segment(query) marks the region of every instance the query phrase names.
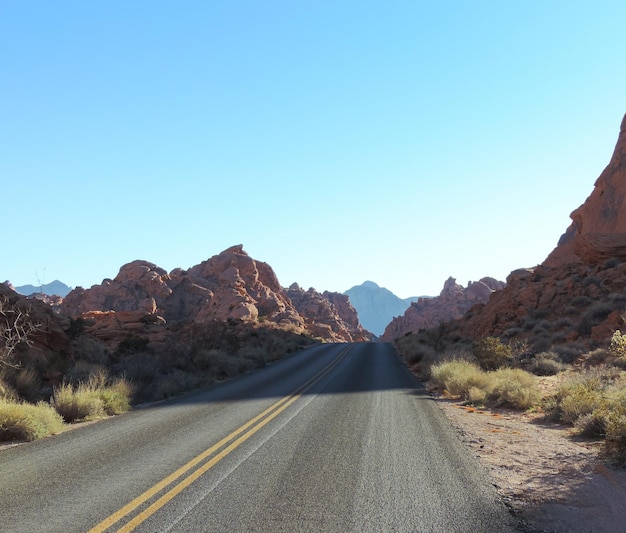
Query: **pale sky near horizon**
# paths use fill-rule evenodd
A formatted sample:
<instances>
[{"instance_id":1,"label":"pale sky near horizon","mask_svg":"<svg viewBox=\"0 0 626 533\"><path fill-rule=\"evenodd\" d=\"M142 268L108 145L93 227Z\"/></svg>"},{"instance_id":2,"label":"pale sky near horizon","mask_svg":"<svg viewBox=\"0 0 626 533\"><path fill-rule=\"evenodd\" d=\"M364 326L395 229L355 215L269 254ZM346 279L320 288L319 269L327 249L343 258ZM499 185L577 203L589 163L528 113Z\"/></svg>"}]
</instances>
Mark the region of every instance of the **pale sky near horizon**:
<instances>
[{"instance_id":1,"label":"pale sky near horizon","mask_svg":"<svg viewBox=\"0 0 626 533\"><path fill-rule=\"evenodd\" d=\"M122 265L136 259L148 260L167 270L191 267L235 244L273 267L281 283L342 292L369 279L403 297L438 294L449 275L464 285L487 275L504 280L510 271L542 263L570 223L569 214L585 200L611 156L626 107L626 59L623 26L626 3L618 1L439 2L405 1L146 1L58 1L0 0L0 174L4 235L0 261L0 278L16 285L45 283L58 279L71 286L89 286L115 276Z\"/></svg>"}]
</instances>

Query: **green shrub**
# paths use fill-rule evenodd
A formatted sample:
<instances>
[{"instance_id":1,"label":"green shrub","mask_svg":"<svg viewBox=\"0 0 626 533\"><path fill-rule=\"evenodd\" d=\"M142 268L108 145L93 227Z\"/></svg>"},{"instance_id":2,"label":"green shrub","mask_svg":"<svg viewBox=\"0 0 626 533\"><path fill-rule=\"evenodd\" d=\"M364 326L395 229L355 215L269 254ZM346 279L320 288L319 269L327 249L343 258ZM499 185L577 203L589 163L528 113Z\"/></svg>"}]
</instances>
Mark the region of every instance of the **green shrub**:
<instances>
[{"instance_id":1,"label":"green shrub","mask_svg":"<svg viewBox=\"0 0 626 533\"><path fill-rule=\"evenodd\" d=\"M0 399L0 441L23 440L30 441L63 431L64 427L63 421L60 415L48 404L41 402L35 405L2 399Z\"/></svg>"},{"instance_id":2,"label":"green shrub","mask_svg":"<svg viewBox=\"0 0 626 533\"><path fill-rule=\"evenodd\" d=\"M495 337L487 337L474 341L473 345L472 352L478 361L481 367L485 370L494 370L507 365L512 361L512 351L510 347L502 343L501 340Z\"/></svg>"}]
</instances>

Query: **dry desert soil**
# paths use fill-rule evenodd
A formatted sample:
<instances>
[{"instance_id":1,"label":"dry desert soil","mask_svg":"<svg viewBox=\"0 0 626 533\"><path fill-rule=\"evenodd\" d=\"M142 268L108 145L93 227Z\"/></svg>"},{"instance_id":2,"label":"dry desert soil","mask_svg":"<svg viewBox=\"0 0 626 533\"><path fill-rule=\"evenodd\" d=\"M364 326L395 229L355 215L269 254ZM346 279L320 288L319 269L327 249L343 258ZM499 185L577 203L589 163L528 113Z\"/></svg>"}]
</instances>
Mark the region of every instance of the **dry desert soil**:
<instances>
[{"instance_id":1,"label":"dry desert soil","mask_svg":"<svg viewBox=\"0 0 626 533\"><path fill-rule=\"evenodd\" d=\"M436 402L455 428L459 436L483 465L497 490L512 512L522 519L528 533L549 532L576 532L613 533L626 531L626 470L613 467L601 458L601 442L577 439L570 428L545 421L542 415L499 409L483 410L465 406L459 401L435 397Z\"/></svg>"}]
</instances>

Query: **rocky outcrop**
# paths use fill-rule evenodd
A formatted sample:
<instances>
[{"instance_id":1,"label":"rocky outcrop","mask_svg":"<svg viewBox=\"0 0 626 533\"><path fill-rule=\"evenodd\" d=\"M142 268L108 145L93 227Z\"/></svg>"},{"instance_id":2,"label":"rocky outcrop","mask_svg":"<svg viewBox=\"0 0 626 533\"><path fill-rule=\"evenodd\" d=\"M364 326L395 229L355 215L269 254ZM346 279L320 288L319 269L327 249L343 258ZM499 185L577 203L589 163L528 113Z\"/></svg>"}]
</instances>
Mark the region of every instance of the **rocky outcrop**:
<instances>
[{"instance_id":1,"label":"rocky outcrop","mask_svg":"<svg viewBox=\"0 0 626 533\"><path fill-rule=\"evenodd\" d=\"M329 340L360 340L365 334L358 324L358 319L350 314L349 303L335 298L340 310L321 294L315 293L316 304L303 305L300 310L281 286L272 268L268 264L252 259L239 244L187 270L177 269L169 273L150 262L138 260L123 266L114 280L108 279L88 289L76 288L64 300L61 311L69 316L82 318L89 333L110 344L118 343L132 335L139 335L154 343L161 342L170 323L185 323L204 324L215 321L256 322L271 323L298 329Z\"/></svg>"},{"instance_id":2,"label":"rocky outcrop","mask_svg":"<svg viewBox=\"0 0 626 533\"><path fill-rule=\"evenodd\" d=\"M486 305L475 306L457 325L457 334L467 337L494 335L526 341L536 351L546 350L558 345L574 343L582 349L589 349L607 342L614 330L624 327L623 315L626 308L626 143L626 117L624 117L615 151L609 164L596 181L593 192L582 205L571 214L572 223L543 264L531 269L522 269L512 272L508 278L506 288L494 294Z\"/></svg>"},{"instance_id":3,"label":"rocky outcrop","mask_svg":"<svg viewBox=\"0 0 626 533\"><path fill-rule=\"evenodd\" d=\"M288 297L304 320L306 329L315 336L337 342L365 341L371 339L372 335L364 330L359 323L356 312L345 295L327 292L322 294L310 287L306 292L298 284L294 283L285 291Z\"/></svg>"},{"instance_id":4,"label":"rocky outcrop","mask_svg":"<svg viewBox=\"0 0 626 533\"><path fill-rule=\"evenodd\" d=\"M545 267L558 267L568 263L581 262L588 264L596 264L615 257L626 261L626 115L622 121L618 140L610 162L596 181L592 192L585 202L570 215L572 222L554 250L544 262Z\"/></svg>"},{"instance_id":5,"label":"rocky outcrop","mask_svg":"<svg viewBox=\"0 0 626 533\"><path fill-rule=\"evenodd\" d=\"M417 302L412 303L403 316L394 318L385 330L382 340L392 341L410 332L414 333L420 330L436 327L441 323L460 318L471 308L477 304L486 303L494 292L501 289L505 286L503 282L487 277L475 282L469 282L467 289L457 283L451 276L445 283L439 296L431 298L419 298Z\"/></svg>"}]
</instances>

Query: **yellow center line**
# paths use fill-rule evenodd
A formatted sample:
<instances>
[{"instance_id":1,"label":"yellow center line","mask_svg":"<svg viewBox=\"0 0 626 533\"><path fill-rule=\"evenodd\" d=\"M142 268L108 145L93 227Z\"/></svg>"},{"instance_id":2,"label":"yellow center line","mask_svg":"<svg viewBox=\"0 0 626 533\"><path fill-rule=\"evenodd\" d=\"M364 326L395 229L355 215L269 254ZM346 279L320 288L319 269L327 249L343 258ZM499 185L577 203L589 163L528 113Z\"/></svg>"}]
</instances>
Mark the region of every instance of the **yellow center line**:
<instances>
[{"instance_id":1,"label":"yellow center line","mask_svg":"<svg viewBox=\"0 0 626 533\"><path fill-rule=\"evenodd\" d=\"M303 393L314 385L326 375L350 350L353 346L348 346L328 365L317 374L295 390L275 403L209 448L162 480L117 511L90 529L88 533L102 533L167 487L194 467L244 432L249 430L194 473L174 487L136 517L119 531L131 531L175 496L218 462L282 412L304 394ZM256 427L248 429L258 423Z\"/></svg>"},{"instance_id":2,"label":"yellow center line","mask_svg":"<svg viewBox=\"0 0 626 533\"><path fill-rule=\"evenodd\" d=\"M195 471L190 475L167 492L151 505L139 514L123 527L118 530L118 533L129 533L153 514L170 501L184 489L194 482L217 463L258 431L293 403L302 396L300 394L293 397L264 420L244 434L200 468Z\"/></svg>"}]
</instances>

